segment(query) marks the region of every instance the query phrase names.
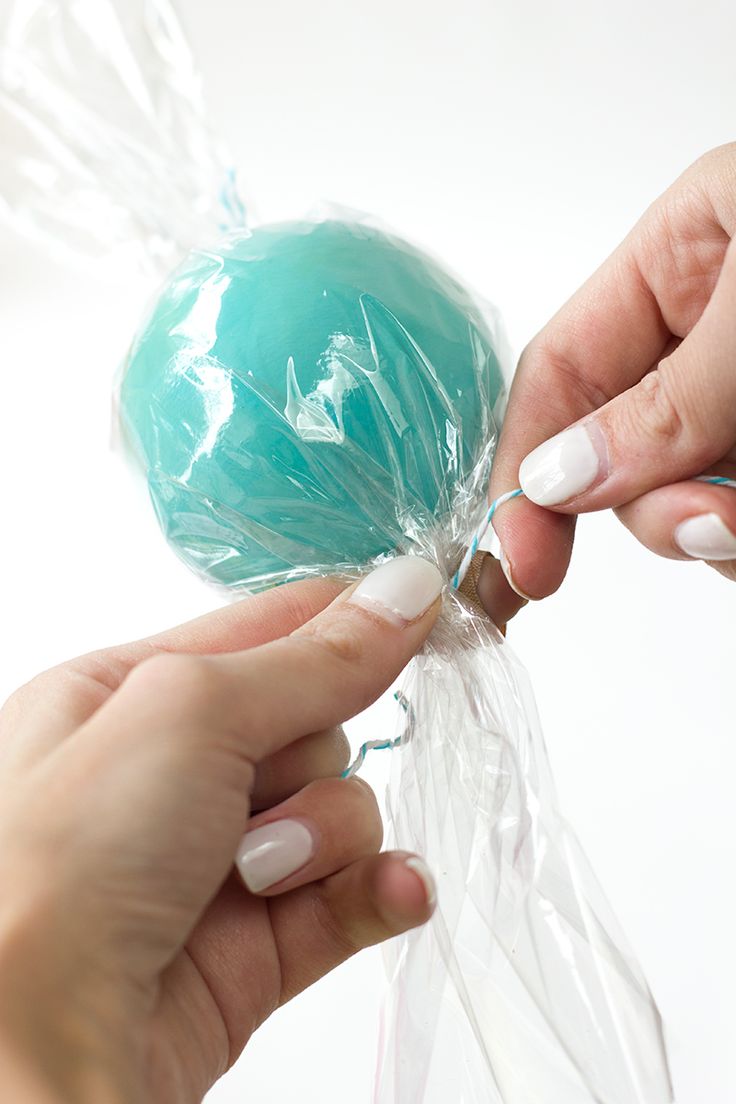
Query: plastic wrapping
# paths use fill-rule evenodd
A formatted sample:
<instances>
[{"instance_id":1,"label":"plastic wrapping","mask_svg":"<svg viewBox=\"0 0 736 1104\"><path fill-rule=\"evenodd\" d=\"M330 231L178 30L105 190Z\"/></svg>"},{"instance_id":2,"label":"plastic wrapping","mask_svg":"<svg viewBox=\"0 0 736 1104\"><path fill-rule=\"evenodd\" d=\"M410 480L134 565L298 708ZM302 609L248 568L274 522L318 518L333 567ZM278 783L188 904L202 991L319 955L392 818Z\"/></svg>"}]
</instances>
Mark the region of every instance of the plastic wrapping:
<instances>
[{"instance_id":1,"label":"plastic wrapping","mask_svg":"<svg viewBox=\"0 0 736 1104\"><path fill-rule=\"evenodd\" d=\"M498 419L506 399L493 314L426 254L366 221L331 219L263 227L231 236L213 248L194 251L168 281L133 343L120 388L120 406L125 432L146 473L156 511L168 540L186 563L216 583L251 590L308 574L356 570L381 555L412 551L429 554L448 563L462 555L469 516L479 521Z\"/></svg>"},{"instance_id":2,"label":"plastic wrapping","mask_svg":"<svg viewBox=\"0 0 736 1104\"><path fill-rule=\"evenodd\" d=\"M593 1104L654 1104L672 1099L660 1020L645 980L572 830L560 815L528 677L501 634L460 596L451 594L426 648L405 673L401 694L410 709L399 720L405 731L394 757L389 799L389 844L423 854L438 878L438 912L430 925L390 945L387 954L392 985L383 1028L376 1101L406 1104Z\"/></svg>"},{"instance_id":3,"label":"plastic wrapping","mask_svg":"<svg viewBox=\"0 0 736 1104\"><path fill-rule=\"evenodd\" d=\"M160 278L196 243L244 222L244 209L235 187L234 170L207 125L198 73L173 5L163 0L16 0L0 18L0 122L3 132L3 153L0 163L0 212L20 229L52 249L97 267L138 269Z\"/></svg>"},{"instance_id":4,"label":"plastic wrapping","mask_svg":"<svg viewBox=\"0 0 736 1104\"><path fill-rule=\"evenodd\" d=\"M230 590L254 589L328 571L355 574L400 551L430 556L449 580L486 506L485 490L505 399L503 341L496 316L436 261L367 220L346 217L233 231L217 242L217 225L238 226L242 208L221 182L231 180L207 133L191 62L173 11L164 0L74 2L31 0L15 9L0 87L16 133L0 169L0 192L16 221L100 257L134 251L158 270L196 240L200 243L168 279L131 346L120 386L120 412L129 446L147 476L156 512L172 547L192 568ZM650 993L573 834L557 810L550 770L527 677L493 624L448 587L440 620L425 648L406 670L388 801L389 843L424 855L438 877L438 906L431 923L388 946L391 985L383 1025L375 1099L384 1104L660 1104L672 1099L659 1017Z\"/></svg>"}]
</instances>

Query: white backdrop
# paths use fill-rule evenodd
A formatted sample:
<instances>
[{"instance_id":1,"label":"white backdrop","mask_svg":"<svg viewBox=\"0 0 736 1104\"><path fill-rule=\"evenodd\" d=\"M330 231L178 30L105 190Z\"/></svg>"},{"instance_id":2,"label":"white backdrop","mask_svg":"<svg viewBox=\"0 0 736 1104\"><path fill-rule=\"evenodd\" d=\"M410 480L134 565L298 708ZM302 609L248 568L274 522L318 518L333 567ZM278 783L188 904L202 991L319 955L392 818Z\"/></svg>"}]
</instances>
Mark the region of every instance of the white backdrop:
<instances>
[{"instance_id":1,"label":"white backdrop","mask_svg":"<svg viewBox=\"0 0 736 1104\"><path fill-rule=\"evenodd\" d=\"M233 150L248 192L264 220L294 215L324 198L372 211L442 256L501 307L517 350L617 243L646 205L701 151L734 138L736 9L731 0L624 0L608 5L588 0L470 0L270 1L262 4L180 1L202 64L212 116ZM570 576L560 595L524 611L512 631L512 642L532 673L562 800L644 965L665 1019L679 1104L728 1104L736 1098L733 995L736 984L734 624L736 589L701 566L659 561L635 544L610 516L584 518ZM112 289L55 265L8 230L0 238L2 550L2 691L68 655L175 623L217 604L163 547L140 489L108 447L110 381L140 306L136 288ZM380 988L379 952L363 954L273 1017L210 1097L210 1104L369 1101Z\"/></svg>"}]
</instances>

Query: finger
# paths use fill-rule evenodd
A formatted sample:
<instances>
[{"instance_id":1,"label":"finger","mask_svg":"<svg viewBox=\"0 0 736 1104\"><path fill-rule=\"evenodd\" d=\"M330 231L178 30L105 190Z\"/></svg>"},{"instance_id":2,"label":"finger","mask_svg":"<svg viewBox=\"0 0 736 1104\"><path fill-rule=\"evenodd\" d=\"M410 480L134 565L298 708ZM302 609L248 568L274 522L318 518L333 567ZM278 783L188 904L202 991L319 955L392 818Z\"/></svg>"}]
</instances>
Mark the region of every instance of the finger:
<instances>
[{"instance_id":1,"label":"finger","mask_svg":"<svg viewBox=\"0 0 736 1104\"><path fill-rule=\"evenodd\" d=\"M339 724L374 701L391 683L426 638L436 618L443 581L436 567L417 557L406 557L383 564L291 636L246 651L213 657L159 655L135 667L120 689L45 762L56 787L65 789L84 822L99 825L80 858L80 879L89 876L88 863L98 884L102 880L124 914L141 915L141 901L156 900L161 954L188 936L192 923L225 880L247 820L255 766L301 736ZM129 938L154 938L149 928L144 932L135 927ZM129 856L143 854L146 860L128 869Z\"/></svg>"},{"instance_id":2,"label":"finger","mask_svg":"<svg viewBox=\"0 0 736 1104\"><path fill-rule=\"evenodd\" d=\"M339 778L350 760L350 744L341 726L337 726L322 732L311 734L295 741L257 765L251 803L252 811L258 811L270 808L302 789L310 783L322 778Z\"/></svg>"},{"instance_id":3,"label":"finger","mask_svg":"<svg viewBox=\"0 0 736 1104\"><path fill-rule=\"evenodd\" d=\"M422 860L403 851L367 856L325 879L268 899L269 939L261 925L255 932L259 950L258 959L252 953L254 934L254 905L264 904L230 881L218 895L189 941L188 949L215 1000L228 1028L230 1063L234 1062L253 1031L273 1011L360 950L397 935L427 921L434 909L436 893L433 877ZM243 992L258 995L256 1012L244 1005ZM275 992L270 985L274 977L281 983ZM259 962L268 962L268 970L259 970Z\"/></svg>"},{"instance_id":4,"label":"finger","mask_svg":"<svg viewBox=\"0 0 736 1104\"><path fill-rule=\"evenodd\" d=\"M730 489L692 481L688 481L657 489L644 495L617 511L619 518L641 543L657 554L672 559L693 559L707 561L728 578L736 578L736 492Z\"/></svg>"},{"instance_id":5,"label":"finger","mask_svg":"<svg viewBox=\"0 0 736 1104\"><path fill-rule=\"evenodd\" d=\"M294 583L259 594L148 638L94 652L70 661L43 673L21 688L9 699L0 714L0 759L5 768L22 769L36 762L90 718L110 697L137 664L154 655L164 653L214 654L250 648L288 634L328 605L346 585L337 579L315 579Z\"/></svg>"},{"instance_id":6,"label":"finger","mask_svg":"<svg viewBox=\"0 0 736 1104\"><path fill-rule=\"evenodd\" d=\"M493 467L489 494L490 500L519 485L520 463L539 445L636 384L695 325L709 299L734 229L732 204L723 202L734 170L734 146L712 152L695 164L653 205L610 258L565 305L523 353L512 387L508 410ZM492 522L504 550L511 584L519 593L542 598L560 586L568 565L573 538L572 523L561 514L550 520L549 513L527 499L517 499L501 508Z\"/></svg>"},{"instance_id":7,"label":"finger","mask_svg":"<svg viewBox=\"0 0 736 1104\"><path fill-rule=\"evenodd\" d=\"M528 599L514 590L508 582L508 565L505 569L499 560L489 555L482 564L476 585L477 594L481 603L496 625L503 627L527 603Z\"/></svg>"},{"instance_id":8,"label":"finger","mask_svg":"<svg viewBox=\"0 0 736 1104\"><path fill-rule=\"evenodd\" d=\"M379 851L383 836L382 822L373 791L362 779L354 778L349 780L333 779L314 782L275 808L252 818L236 852L236 864L244 884L250 892L269 896L286 892L298 886L327 876L364 856Z\"/></svg>"},{"instance_id":9,"label":"finger","mask_svg":"<svg viewBox=\"0 0 736 1104\"><path fill-rule=\"evenodd\" d=\"M736 442L736 311L732 308L736 295L736 240L728 249L712 298L688 338L638 384L609 402L595 413L535 449L521 464L520 483L528 498L543 506L577 513L622 505L653 489L698 475L724 455Z\"/></svg>"},{"instance_id":10,"label":"finger","mask_svg":"<svg viewBox=\"0 0 736 1104\"><path fill-rule=\"evenodd\" d=\"M159 655L135 667L121 688L76 735L82 743L105 745L112 760L129 755L131 740L171 739L175 733L177 751L197 756L222 751L253 766L303 735L337 725L364 709L385 690L424 641L436 619L444 580L436 567L420 557L406 556L384 563L343 594L324 611L288 636L249 650L210 657Z\"/></svg>"},{"instance_id":11,"label":"finger","mask_svg":"<svg viewBox=\"0 0 736 1104\"><path fill-rule=\"evenodd\" d=\"M320 883L315 883L271 903L272 924L278 945L282 980L281 1003L287 1001L356 952L404 932L426 921L433 911L436 895L434 880L425 863L415 855L385 853L363 859Z\"/></svg>"},{"instance_id":12,"label":"finger","mask_svg":"<svg viewBox=\"0 0 736 1104\"><path fill-rule=\"evenodd\" d=\"M520 485L520 464L537 446L637 381L663 352L669 335L653 295L641 278L636 231L632 233L615 252L559 312L523 352L511 387L507 411L491 473L489 501ZM504 554L502 565L511 588L521 597L542 598L557 590L568 568L575 528L571 518L551 514L529 498L518 498L504 504L495 514L492 523Z\"/></svg>"}]
</instances>

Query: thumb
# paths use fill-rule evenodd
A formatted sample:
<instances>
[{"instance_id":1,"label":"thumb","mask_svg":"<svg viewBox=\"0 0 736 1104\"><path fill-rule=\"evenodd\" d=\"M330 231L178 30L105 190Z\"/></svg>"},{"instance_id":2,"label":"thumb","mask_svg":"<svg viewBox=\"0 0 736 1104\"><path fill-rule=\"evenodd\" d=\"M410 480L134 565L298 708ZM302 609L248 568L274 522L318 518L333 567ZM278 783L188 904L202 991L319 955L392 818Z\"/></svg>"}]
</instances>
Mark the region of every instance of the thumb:
<instances>
[{"instance_id":1,"label":"thumb","mask_svg":"<svg viewBox=\"0 0 736 1104\"><path fill-rule=\"evenodd\" d=\"M527 497L536 504L572 514L620 506L653 489L698 475L719 459L733 446L736 435L736 244L732 240L711 298L698 322L684 341L641 381L571 427L534 449L521 464L518 478Z\"/></svg>"},{"instance_id":2,"label":"thumb","mask_svg":"<svg viewBox=\"0 0 736 1104\"><path fill-rule=\"evenodd\" d=\"M93 887L80 899L86 908L89 901L103 918L116 908L115 929L131 943L152 947L157 968L186 937L197 917L223 884L248 821L255 766L293 742L355 716L387 689L428 636L439 611L444 578L435 566L419 557L406 555L382 564L289 634L243 650L212 654L156 653L136 665L114 694L43 763L49 791L65 795L60 811L63 830L51 818L53 848L68 838L76 862L73 872L74 885ZM42 807L49 797L37 781L33 797Z\"/></svg>"}]
</instances>

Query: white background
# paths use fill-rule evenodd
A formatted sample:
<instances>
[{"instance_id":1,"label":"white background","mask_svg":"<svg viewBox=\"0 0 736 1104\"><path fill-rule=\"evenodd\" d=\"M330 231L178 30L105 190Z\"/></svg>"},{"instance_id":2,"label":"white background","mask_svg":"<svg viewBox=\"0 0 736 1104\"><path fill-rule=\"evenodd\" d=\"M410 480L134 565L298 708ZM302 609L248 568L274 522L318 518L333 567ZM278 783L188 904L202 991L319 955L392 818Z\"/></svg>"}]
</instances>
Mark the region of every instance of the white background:
<instances>
[{"instance_id":1,"label":"white background","mask_svg":"<svg viewBox=\"0 0 736 1104\"><path fill-rule=\"evenodd\" d=\"M181 2L204 72L211 112L264 219L295 215L324 198L372 211L445 258L502 308L517 351L617 243L649 202L700 152L736 137L736 10L731 0L624 0L613 5L583 0L474 0L272 1L256 4ZM736 589L701 566L656 561L607 516L583 519L570 578L559 595L521 614L511 639L532 673L564 810L576 828L640 958L664 1015L679 1104L728 1104L736 1099L734 990L736 986L734 627ZM2 692L39 669L74 653L157 629L214 606L218 600L188 575L162 544L140 490L108 447L110 381L139 309L138 297L70 273L8 231L0 236L0 403ZM211 1096L211 1104L257 1100L260 1104L358 1102L369 1100L380 990L380 954L366 953L273 1017Z\"/></svg>"}]
</instances>

